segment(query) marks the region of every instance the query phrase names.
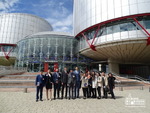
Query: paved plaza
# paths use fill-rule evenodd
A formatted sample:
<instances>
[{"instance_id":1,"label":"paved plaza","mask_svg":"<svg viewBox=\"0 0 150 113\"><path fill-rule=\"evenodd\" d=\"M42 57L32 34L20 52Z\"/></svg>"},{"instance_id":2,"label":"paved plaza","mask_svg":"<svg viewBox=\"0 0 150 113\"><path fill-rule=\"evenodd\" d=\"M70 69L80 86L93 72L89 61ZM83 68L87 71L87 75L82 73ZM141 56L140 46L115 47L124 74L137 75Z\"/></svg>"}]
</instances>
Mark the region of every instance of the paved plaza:
<instances>
[{"instance_id":1,"label":"paved plaza","mask_svg":"<svg viewBox=\"0 0 150 113\"><path fill-rule=\"evenodd\" d=\"M83 100L85 99L67 100L66 99L60 100L56 100L48 101L46 100L45 91L44 93L43 102L39 101L40 102L35 102L35 92L24 93L22 92L0 92L0 113L99 113L97 112L106 113L150 113L150 94L149 89L146 89L142 90L133 90L115 91L116 97L116 99L99 99L101 100L95 99L89 99ZM144 106L134 105L136 106L129 105L127 106L126 102L126 98L130 96L128 95L132 96L132 99L137 100L137 98L140 100L144 100Z\"/></svg>"}]
</instances>

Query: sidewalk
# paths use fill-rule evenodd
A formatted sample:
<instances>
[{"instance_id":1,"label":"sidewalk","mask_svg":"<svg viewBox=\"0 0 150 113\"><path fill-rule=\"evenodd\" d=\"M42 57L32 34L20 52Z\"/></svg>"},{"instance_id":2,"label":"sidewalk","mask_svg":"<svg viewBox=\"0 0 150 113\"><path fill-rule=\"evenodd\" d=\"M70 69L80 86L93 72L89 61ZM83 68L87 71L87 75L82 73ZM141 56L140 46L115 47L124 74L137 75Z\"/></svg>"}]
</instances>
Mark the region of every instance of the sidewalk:
<instances>
[{"instance_id":1,"label":"sidewalk","mask_svg":"<svg viewBox=\"0 0 150 113\"><path fill-rule=\"evenodd\" d=\"M61 100L57 100L47 101L46 98L45 93L44 91L43 99L44 101L43 102L39 101L40 102L35 102L35 92L26 93L20 92L0 92L0 113L99 113L97 112L106 113L149 113L150 111L150 93L148 89L143 89L145 90L129 90L119 91L115 91L116 99L99 99L101 100L95 99L89 99L83 100L85 99L67 100L65 99ZM130 94L132 97L133 98L143 99L145 103L144 106L139 107L137 106L131 107L133 106L126 106L125 101L126 103L126 99Z\"/></svg>"}]
</instances>

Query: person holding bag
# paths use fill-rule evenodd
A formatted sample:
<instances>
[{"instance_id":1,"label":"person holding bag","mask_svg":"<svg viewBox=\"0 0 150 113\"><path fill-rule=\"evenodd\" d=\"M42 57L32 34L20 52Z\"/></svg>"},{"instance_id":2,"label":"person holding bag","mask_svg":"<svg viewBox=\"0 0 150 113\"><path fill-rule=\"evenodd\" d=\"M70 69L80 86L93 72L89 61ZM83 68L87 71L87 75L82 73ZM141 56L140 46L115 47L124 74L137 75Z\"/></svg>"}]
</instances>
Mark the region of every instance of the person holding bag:
<instances>
[{"instance_id":1,"label":"person holding bag","mask_svg":"<svg viewBox=\"0 0 150 113\"><path fill-rule=\"evenodd\" d=\"M83 99L86 99L88 96L88 78L85 73L84 73L82 77L81 76L82 85L83 95Z\"/></svg>"}]
</instances>

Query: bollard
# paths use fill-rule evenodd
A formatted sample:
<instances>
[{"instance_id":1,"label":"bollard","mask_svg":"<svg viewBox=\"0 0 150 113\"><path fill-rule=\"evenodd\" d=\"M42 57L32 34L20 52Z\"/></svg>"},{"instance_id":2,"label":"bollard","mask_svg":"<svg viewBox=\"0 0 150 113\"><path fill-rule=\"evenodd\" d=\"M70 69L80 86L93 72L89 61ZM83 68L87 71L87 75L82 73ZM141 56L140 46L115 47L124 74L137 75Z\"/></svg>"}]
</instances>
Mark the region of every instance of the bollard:
<instances>
[{"instance_id":1,"label":"bollard","mask_svg":"<svg viewBox=\"0 0 150 113\"><path fill-rule=\"evenodd\" d=\"M24 88L24 93L27 93L27 88Z\"/></svg>"},{"instance_id":2,"label":"bollard","mask_svg":"<svg viewBox=\"0 0 150 113\"><path fill-rule=\"evenodd\" d=\"M121 85L120 90L123 91L123 87Z\"/></svg>"},{"instance_id":3,"label":"bollard","mask_svg":"<svg viewBox=\"0 0 150 113\"><path fill-rule=\"evenodd\" d=\"M142 85L141 88L142 91L144 89Z\"/></svg>"}]
</instances>

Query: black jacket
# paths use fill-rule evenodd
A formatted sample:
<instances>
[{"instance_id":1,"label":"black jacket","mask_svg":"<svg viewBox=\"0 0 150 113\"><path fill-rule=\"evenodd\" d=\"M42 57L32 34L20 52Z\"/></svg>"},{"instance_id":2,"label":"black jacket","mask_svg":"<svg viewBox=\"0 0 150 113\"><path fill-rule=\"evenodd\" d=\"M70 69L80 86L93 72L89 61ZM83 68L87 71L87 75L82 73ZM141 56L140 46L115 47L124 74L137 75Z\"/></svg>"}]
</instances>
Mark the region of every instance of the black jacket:
<instances>
[{"instance_id":1,"label":"black jacket","mask_svg":"<svg viewBox=\"0 0 150 113\"><path fill-rule=\"evenodd\" d=\"M53 77L51 73L50 75L52 76L50 76L47 74L45 74L45 84L51 84L49 83L53 82Z\"/></svg>"},{"instance_id":2,"label":"black jacket","mask_svg":"<svg viewBox=\"0 0 150 113\"><path fill-rule=\"evenodd\" d=\"M109 87L115 87L115 79L117 78L113 77L108 77L108 83Z\"/></svg>"},{"instance_id":3,"label":"black jacket","mask_svg":"<svg viewBox=\"0 0 150 113\"><path fill-rule=\"evenodd\" d=\"M62 71L61 78L61 82L63 83L67 83L68 79L68 73L64 71Z\"/></svg>"}]
</instances>

